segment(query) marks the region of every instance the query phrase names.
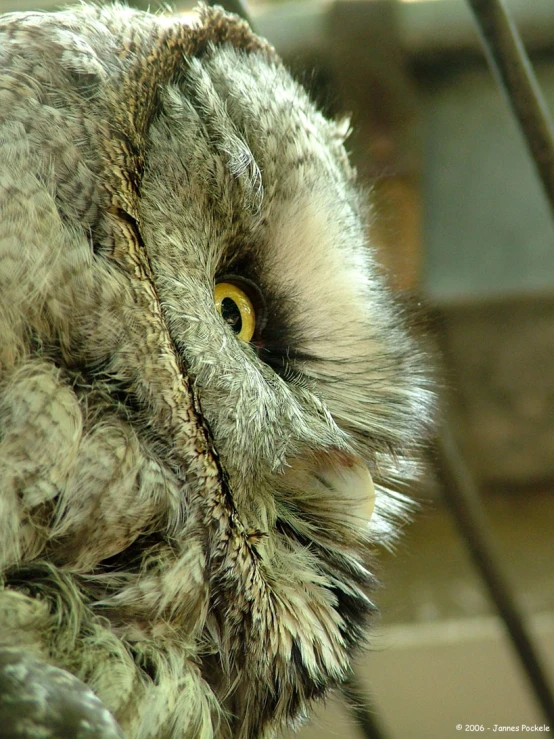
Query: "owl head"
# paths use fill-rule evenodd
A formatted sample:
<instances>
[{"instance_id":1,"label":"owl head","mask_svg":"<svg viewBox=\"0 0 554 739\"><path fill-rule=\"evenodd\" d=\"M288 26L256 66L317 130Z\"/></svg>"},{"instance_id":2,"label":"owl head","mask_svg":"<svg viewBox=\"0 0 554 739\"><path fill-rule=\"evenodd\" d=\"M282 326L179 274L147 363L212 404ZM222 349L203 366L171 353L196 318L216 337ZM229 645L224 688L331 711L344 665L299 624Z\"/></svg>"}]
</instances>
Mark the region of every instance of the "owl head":
<instances>
[{"instance_id":1,"label":"owl head","mask_svg":"<svg viewBox=\"0 0 554 739\"><path fill-rule=\"evenodd\" d=\"M72 641L63 619L46 653L90 684L132 736L266 737L303 716L311 700L344 680L373 610L372 549L391 534L403 507L402 497L388 489L412 458L429 417L430 395L422 355L405 329L406 317L386 288L371 250L371 222L344 147L347 125L325 118L286 70L272 48L235 17L203 6L196 20L139 13L119 6L82 8L58 14L18 14L3 21L5 70L16 102L4 119L13 133L9 173L33 190L26 212L9 218L23 254L11 277L4 319L18 342L5 371L4 402L19 408L25 397L47 398L29 409L26 436L5 411L5 428L38 461L18 489L24 512L12 535L7 583L26 583L25 597L46 599L50 609L72 611ZM99 667L100 644L117 657L117 670ZM82 635L94 632L97 653ZM60 606L59 583L70 599ZM56 416L50 435L42 429Z\"/></svg>"}]
</instances>

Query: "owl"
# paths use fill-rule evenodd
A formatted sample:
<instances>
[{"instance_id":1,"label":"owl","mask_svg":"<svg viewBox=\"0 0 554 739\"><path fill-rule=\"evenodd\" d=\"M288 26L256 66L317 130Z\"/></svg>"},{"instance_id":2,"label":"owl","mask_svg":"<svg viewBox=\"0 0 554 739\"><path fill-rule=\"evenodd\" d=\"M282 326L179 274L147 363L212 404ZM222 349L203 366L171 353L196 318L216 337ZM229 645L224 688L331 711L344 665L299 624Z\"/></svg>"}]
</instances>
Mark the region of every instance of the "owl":
<instances>
[{"instance_id":1,"label":"owl","mask_svg":"<svg viewBox=\"0 0 554 739\"><path fill-rule=\"evenodd\" d=\"M426 432L432 399L424 358L406 327L409 318L388 292L367 241L368 215L344 147L347 124L325 118L286 70L272 47L237 17L203 5L191 16L154 15L119 6L83 6L58 13L14 13L0 17L0 731L9 738L269 739L302 722L313 702L346 679L375 609L373 552L377 543L389 540L406 508L397 486Z\"/></svg>"}]
</instances>

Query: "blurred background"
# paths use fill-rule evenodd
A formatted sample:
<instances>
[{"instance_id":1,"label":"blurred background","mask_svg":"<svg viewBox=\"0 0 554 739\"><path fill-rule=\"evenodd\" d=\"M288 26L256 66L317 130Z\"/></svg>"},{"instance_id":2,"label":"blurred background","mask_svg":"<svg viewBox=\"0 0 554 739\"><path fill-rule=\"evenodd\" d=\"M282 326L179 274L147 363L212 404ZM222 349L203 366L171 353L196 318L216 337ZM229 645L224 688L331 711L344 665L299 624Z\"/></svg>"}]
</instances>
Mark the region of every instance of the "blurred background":
<instances>
[{"instance_id":1,"label":"blurred background","mask_svg":"<svg viewBox=\"0 0 554 739\"><path fill-rule=\"evenodd\" d=\"M488 533L495 539L499 565L528 626L550 685L554 684L554 224L520 131L486 64L467 0L249 0L249 8L257 31L266 36L328 114L351 113L353 130L348 146L374 207L370 238L377 248L384 272L399 295L426 304L426 332L441 354L437 372L446 416L486 509ZM431 464L419 488L409 491L422 505L394 552L381 552L383 587L377 598L382 614L369 650L358 663L358 680L384 739L448 739L462 734L455 726L482 725L481 735L492 736L494 726L545 725L545 720L503 624L461 538ZM554 104L554 0L506 0L522 36L550 109ZM361 739L364 735L342 697L336 696L299 735L304 739ZM0 10L51 9L59 4L45 0L0 0ZM171 7L180 12L193 4L176 2Z\"/></svg>"}]
</instances>

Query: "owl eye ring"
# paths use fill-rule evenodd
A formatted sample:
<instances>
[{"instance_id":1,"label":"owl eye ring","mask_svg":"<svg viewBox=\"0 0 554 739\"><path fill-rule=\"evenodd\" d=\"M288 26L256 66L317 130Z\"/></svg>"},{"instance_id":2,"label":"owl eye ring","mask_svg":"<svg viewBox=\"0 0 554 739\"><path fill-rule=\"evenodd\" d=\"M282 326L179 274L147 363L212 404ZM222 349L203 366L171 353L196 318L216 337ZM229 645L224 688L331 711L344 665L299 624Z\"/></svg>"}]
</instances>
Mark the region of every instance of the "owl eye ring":
<instances>
[{"instance_id":1,"label":"owl eye ring","mask_svg":"<svg viewBox=\"0 0 554 739\"><path fill-rule=\"evenodd\" d=\"M247 343L251 341L256 331L256 312L253 304L246 292L237 285L232 282L223 281L216 284L214 290L214 300L216 309L223 319L231 328L238 339Z\"/></svg>"}]
</instances>

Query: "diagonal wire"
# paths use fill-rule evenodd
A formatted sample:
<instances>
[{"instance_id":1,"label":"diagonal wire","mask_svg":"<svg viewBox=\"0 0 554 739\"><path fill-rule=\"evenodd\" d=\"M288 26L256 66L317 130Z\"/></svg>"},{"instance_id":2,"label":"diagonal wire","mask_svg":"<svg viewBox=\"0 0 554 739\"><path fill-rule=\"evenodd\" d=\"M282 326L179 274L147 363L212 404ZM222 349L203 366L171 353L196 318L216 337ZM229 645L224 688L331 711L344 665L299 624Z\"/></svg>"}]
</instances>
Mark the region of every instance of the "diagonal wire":
<instances>
[{"instance_id":1,"label":"diagonal wire","mask_svg":"<svg viewBox=\"0 0 554 739\"><path fill-rule=\"evenodd\" d=\"M341 690L346 703L360 731L365 739L386 739L386 738L367 690L361 683L356 675L354 674L341 686Z\"/></svg>"},{"instance_id":2,"label":"diagonal wire","mask_svg":"<svg viewBox=\"0 0 554 739\"><path fill-rule=\"evenodd\" d=\"M467 0L473 11L488 59L501 87L504 91L525 137L554 216L554 134L548 111L527 54L517 30L506 10L502 0Z\"/></svg>"},{"instance_id":3,"label":"diagonal wire","mask_svg":"<svg viewBox=\"0 0 554 739\"><path fill-rule=\"evenodd\" d=\"M435 459L443 484L445 496L476 565L503 620L540 705L550 724L554 727L554 698L538 653L499 564L499 559L490 535L484 511L475 482L461 455L449 430L445 428L435 447ZM501 0L468 0L476 20L488 60L521 128L554 216L554 133L546 105L525 49L517 30Z\"/></svg>"},{"instance_id":4,"label":"diagonal wire","mask_svg":"<svg viewBox=\"0 0 554 739\"><path fill-rule=\"evenodd\" d=\"M465 541L472 558L507 629L514 647L545 716L551 727L554 727L554 698L543 666L524 619L500 564L500 557L496 549L476 482L467 466L447 425L443 424L440 434L431 450L445 499L452 512L460 533Z\"/></svg>"}]
</instances>

